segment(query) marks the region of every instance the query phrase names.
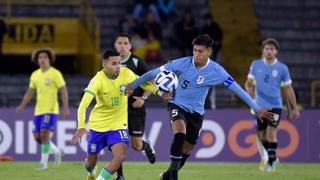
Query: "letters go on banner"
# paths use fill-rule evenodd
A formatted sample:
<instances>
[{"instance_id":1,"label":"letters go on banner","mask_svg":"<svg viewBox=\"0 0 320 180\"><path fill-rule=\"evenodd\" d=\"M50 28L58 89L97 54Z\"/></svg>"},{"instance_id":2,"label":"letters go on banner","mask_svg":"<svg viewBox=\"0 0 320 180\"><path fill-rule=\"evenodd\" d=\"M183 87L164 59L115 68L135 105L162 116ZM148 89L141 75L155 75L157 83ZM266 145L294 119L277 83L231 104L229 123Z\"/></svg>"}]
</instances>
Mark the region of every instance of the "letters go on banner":
<instances>
[{"instance_id":1,"label":"letters go on banner","mask_svg":"<svg viewBox=\"0 0 320 180\"><path fill-rule=\"evenodd\" d=\"M205 118L197 145L190 158L191 161L205 161L210 162L214 161L227 162L250 162L259 160L256 143L255 127L252 114L251 116L248 110L233 110L224 110L206 111ZM282 162L320 162L320 148L317 143L320 136L320 120L316 118L320 116L320 112L315 110L303 110L301 113L301 119L291 123L285 120L285 112L283 113L278 133L279 147L277 152ZM39 147L33 139L32 132L33 109L28 109L23 113L19 115L15 115L15 109L0 109L0 156L5 155L11 156L16 160L38 161L39 157ZM147 116L145 138L149 139L157 152L157 159L160 161L169 161L168 155L170 151L170 145L172 138L172 134L167 114L164 108L162 109L147 109ZM76 129L76 109L71 109L71 120L58 120L53 139L57 144L65 153L65 160L76 161L83 160L86 150L86 140L83 140L81 144L74 145L69 142ZM145 156L130 149L128 155L127 161L145 161ZM109 154L107 147L102 154ZM109 155L101 158L109 159Z\"/></svg>"}]
</instances>

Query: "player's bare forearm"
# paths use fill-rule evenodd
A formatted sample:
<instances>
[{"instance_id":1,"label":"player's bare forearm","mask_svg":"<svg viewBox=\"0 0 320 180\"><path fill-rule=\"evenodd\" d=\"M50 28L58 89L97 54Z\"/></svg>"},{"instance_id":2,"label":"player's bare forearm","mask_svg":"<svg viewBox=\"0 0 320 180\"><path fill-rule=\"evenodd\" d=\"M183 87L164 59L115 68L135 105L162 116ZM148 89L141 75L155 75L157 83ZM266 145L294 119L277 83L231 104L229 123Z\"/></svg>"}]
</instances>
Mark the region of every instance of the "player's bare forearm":
<instances>
[{"instance_id":1,"label":"player's bare forearm","mask_svg":"<svg viewBox=\"0 0 320 180\"><path fill-rule=\"evenodd\" d=\"M289 115L289 120L298 119L300 117L300 113L298 107L296 97L293 89L291 85L288 85L284 87L284 91L286 99L287 99L288 107L288 108L292 107L292 112L290 109L289 112L290 112Z\"/></svg>"},{"instance_id":2,"label":"player's bare forearm","mask_svg":"<svg viewBox=\"0 0 320 180\"><path fill-rule=\"evenodd\" d=\"M70 114L69 111L68 98L68 94L67 87L65 86L61 88L61 92L63 107L64 115L63 115L66 120L68 118Z\"/></svg>"},{"instance_id":3,"label":"player's bare forearm","mask_svg":"<svg viewBox=\"0 0 320 180\"><path fill-rule=\"evenodd\" d=\"M25 94L22 101L18 107L17 107L16 111L19 113L23 111L25 106L28 104L33 97L35 93L35 90L29 88Z\"/></svg>"},{"instance_id":4,"label":"player's bare forearm","mask_svg":"<svg viewBox=\"0 0 320 180\"><path fill-rule=\"evenodd\" d=\"M255 88L254 90L253 80L251 79L247 79L246 83L245 84L245 88L249 95L253 98L254 98L254 94Z\"/></svg>"},{"instance_id":5,"label":"player's bare forearm","mask_svg":"<svg viewBox=\"0 0 320 180\"><path fill-rule=\"evenodd\" d=\"M288 100L288 104L289 102L290 104L291 105L293 109L298 109L296 97L293 89L291 85L288 85L284 87L284 91L285 95Z\"/></svg>"},{"instance_id":6,"label":"player's bare forearm","mask_svg":"<svg viewBox=\"0 0 320 180\"><path fill-rule=\"evenodd\" d=\"M150 96L151 92L147 90L145 90L143 94L143 96L148 97Z\"/></svg>"}]
</instances>

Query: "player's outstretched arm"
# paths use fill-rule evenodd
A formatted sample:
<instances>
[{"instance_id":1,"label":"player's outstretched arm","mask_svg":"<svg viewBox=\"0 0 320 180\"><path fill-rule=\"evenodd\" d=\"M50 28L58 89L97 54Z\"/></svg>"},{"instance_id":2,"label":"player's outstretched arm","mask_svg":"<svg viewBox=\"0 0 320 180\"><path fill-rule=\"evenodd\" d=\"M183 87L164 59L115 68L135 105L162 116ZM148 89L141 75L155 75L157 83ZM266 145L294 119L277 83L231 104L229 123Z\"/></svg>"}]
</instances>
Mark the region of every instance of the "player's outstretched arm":
<instances>
[{"instance_id":1,"label":"player's outstretched arm","mask_svg":"<svg viewBox=\"0 0 320 180\"><path fill-rule=\"evenodd\" d=\"M132 88L135 89L139 86L155 78L158 73L160 72L160 68L156 68L156 69L151 70L144 74L140 77L131 83L130 83Z\"/></svg>"},{"instance_id":2,"label":"player's outstretched arm","mask_svg":"<svg viewBox=\"0 0 320 180\"><path fill-rule=\"evenodd\" d=\"M25 107L30 101L33 97L35 93L35 91L36 90L32 89L29 88L25 94L22 101L18 107L16 108L16 112L19 113L23 112Z\"/></svg>"},{"instance_id":3,"label":"player's outstretched arm","mask_svg":"<svg viewBox=\"0 0 320 180\"><path fill-rule=\"evenodd\" d=\"M68 93L67 88L68 87L64 86L60 89L61 93L63 106L63 117L64 119L68 119L70 115L68 101Z\"/></svg>"},{"instance_id":4,"label":"player's outstretched arm","mask_svg":"<svg viewBox=\"0 0 320 180\"><path fill-rule=\"evenodd\" d=\"M237 94L238 98L239 97L247 104L256 112L256 116L259 118L265 118L270 120L274 120L273 119L274 114L272 112L268 112L268 110L266 109L264 109L258 106L246 92L234 81L233 83L228 86L233 92Z\"/></svg>"}]
</instances>

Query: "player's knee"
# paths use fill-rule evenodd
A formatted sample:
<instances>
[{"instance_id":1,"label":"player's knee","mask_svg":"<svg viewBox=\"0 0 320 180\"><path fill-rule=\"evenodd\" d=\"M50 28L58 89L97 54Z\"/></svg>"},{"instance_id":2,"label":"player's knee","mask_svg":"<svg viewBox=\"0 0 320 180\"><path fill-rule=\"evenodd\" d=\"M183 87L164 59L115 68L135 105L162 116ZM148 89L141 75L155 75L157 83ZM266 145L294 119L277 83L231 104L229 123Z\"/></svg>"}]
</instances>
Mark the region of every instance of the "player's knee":
<instances>
[{"instance_id":1,"label":"player's knee","mask_svg":"<svg viewBox=\"0 0 320 180\"><path fill-rule=\"evenodd\" d=\"M41 144L41 139L39 134L34 134L34 138L37 143Z\"/></svg>"}]
</instances>

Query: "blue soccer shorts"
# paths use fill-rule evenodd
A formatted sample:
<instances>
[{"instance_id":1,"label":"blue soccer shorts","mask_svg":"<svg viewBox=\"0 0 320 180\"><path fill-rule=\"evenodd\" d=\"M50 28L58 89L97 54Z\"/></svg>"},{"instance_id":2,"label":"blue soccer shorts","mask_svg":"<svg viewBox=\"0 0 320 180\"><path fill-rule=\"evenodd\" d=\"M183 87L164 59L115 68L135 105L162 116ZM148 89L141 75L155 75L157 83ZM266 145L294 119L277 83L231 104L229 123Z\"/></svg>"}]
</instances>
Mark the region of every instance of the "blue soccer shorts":
<instances>
[{"instance_id":1,"label":"blue soccer shorts","mask_svg":"<svg viewBox=\"0 0 320 180\"><path fill-rule=\"evenodd\" d=\"M106 147L111 151L111 146L118 143L124 143L128 145L129 147L128 130L126 129L120 129L122 130L118 130L103 132L99 132L92 130L90 130L90 133L88 138L87 151L88 154L92 154L92 155L100 153L101 150Z\"/></svg>"},{"instance_id":2,"label":"blue soccer shorts","mask_svg":"<svg viewBox=\"0 0 320 180\"><path fill-rule=\"evenodd\" d=\"M40 130L43 129L48 129L52 131L53 131L55 125L58 118L58 115L56 114L44 114L42 115L34 116L33 127L33 133L40 133Z\"/></svg>"}]
</instances>

